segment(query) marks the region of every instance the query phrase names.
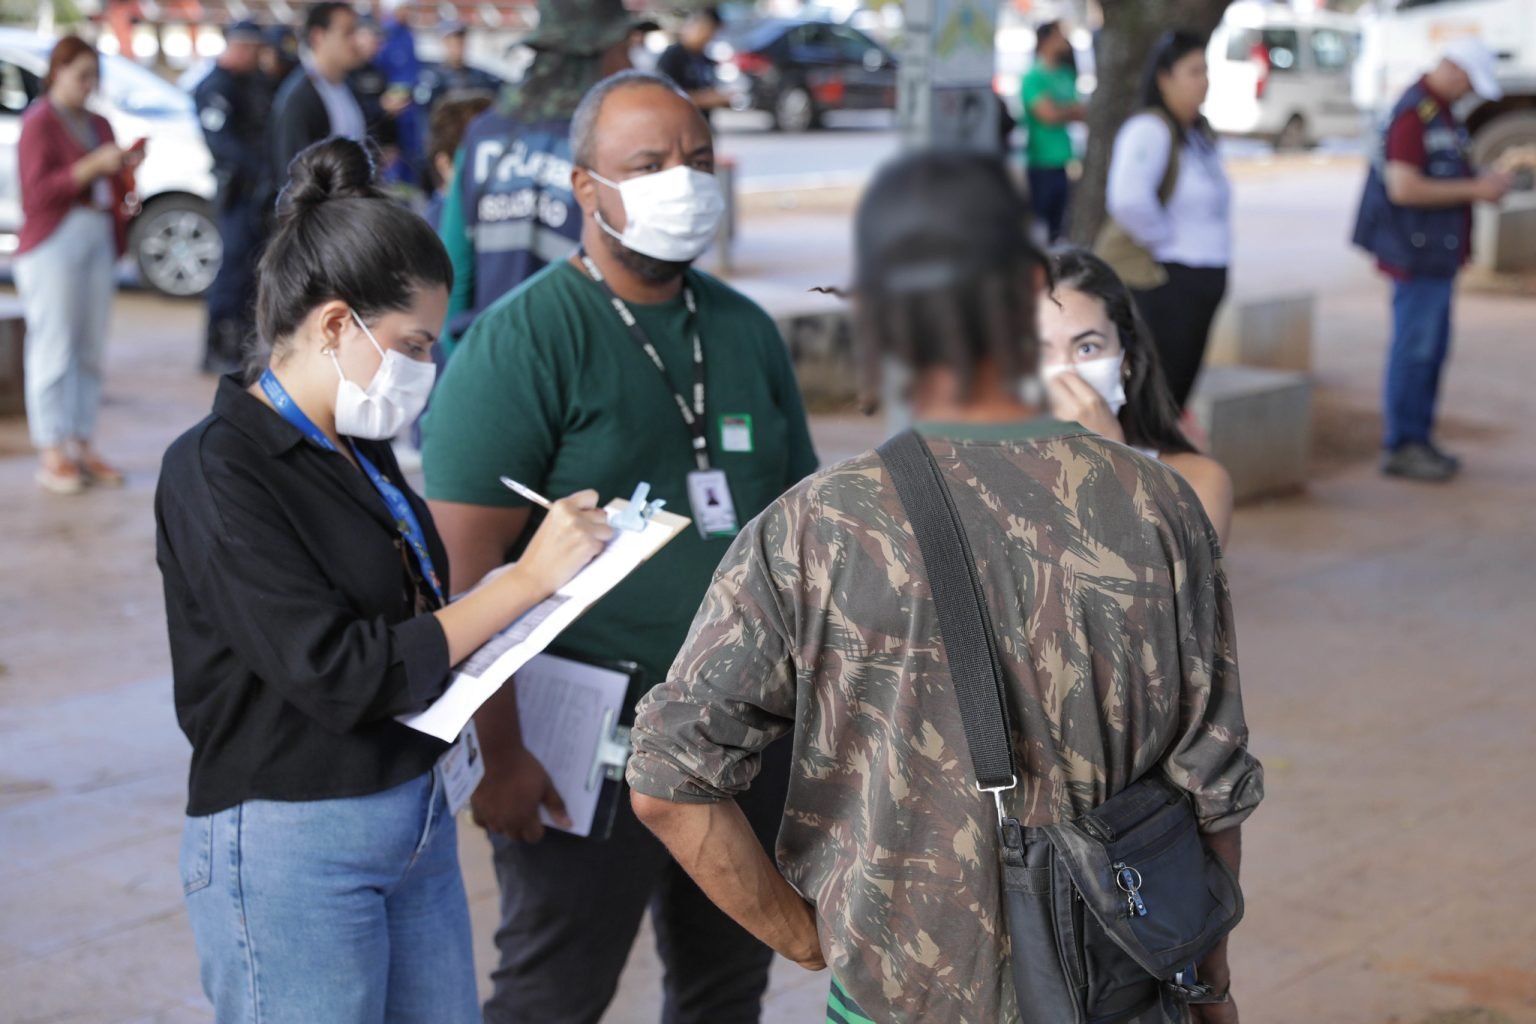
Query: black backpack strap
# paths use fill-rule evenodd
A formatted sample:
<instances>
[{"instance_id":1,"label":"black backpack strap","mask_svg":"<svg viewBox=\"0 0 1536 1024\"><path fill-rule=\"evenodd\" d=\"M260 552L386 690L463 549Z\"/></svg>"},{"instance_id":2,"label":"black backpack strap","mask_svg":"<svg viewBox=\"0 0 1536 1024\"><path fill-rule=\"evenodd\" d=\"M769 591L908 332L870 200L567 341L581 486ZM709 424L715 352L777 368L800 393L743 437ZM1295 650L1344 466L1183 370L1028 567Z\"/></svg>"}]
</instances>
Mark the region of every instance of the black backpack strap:
<instances>
[{"instance_id":1,"label":"black backpack strap","mask_svg":"<svg viewBox=\"0 0 1536 1024\"><path fill-rule=\"evenodd\" d=\"M1002 672L994 641L994 632L973 556L950 491L925 441L914 431L907 431L886 442L877 450L891 476L915 534L935 606L978 788L993 794L1003 819L1002 793L1017 787L1017 779Z\"/></svg>"}]
</instances>

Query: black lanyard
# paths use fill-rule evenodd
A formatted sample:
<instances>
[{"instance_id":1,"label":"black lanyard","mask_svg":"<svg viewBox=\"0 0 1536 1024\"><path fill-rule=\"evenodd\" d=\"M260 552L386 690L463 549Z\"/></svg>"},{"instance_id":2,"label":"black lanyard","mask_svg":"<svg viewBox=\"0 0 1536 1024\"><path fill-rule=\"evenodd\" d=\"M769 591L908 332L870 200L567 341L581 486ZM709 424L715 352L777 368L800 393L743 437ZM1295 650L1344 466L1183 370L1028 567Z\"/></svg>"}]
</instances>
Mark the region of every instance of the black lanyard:
<instances>
[{"instance_id":1,"label":"black lanyard","mask_svg":"<svg viewBox=\"0 0 1536 1024\"><path fill-rule=\"evenodd\" d=\"M675 390L660 355L624 301L612 290L594 261L584 252L578 252L579 257L589 276L605 293L624 324L661 375L663 381L672 394L692 440L692 445L699 469L706 472L710 467L707 436L704 422L705 408L705 372L701 339L696 327L697 311L694 293L685 280L683 294L692 330L694 373L693 401L692 408L684 397Z\"/></svg>"}]
</instances>

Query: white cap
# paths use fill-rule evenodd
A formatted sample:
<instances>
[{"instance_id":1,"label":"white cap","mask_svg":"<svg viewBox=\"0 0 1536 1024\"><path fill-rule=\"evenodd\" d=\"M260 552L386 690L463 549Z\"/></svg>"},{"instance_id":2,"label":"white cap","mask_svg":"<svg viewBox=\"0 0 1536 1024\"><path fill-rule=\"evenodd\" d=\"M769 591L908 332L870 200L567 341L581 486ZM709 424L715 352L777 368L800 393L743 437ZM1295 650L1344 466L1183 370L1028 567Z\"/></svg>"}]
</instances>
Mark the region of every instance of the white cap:
<instances>
[{"instance_id":1,"label":"white cap","mask_svg":"<svg viewBox=\"0 0 1536 1024\"><path fill-rule=\"evenodd\" d=\"M1482 40L1474 36L1464 36L1455 39L1448 44L1443 54L1444 58L1454 64L1467 74L1474 92L1484 100L1495 101L1502 99L1504 92L1497 79L1497 58Z\"/></svg>"}]
</instances>

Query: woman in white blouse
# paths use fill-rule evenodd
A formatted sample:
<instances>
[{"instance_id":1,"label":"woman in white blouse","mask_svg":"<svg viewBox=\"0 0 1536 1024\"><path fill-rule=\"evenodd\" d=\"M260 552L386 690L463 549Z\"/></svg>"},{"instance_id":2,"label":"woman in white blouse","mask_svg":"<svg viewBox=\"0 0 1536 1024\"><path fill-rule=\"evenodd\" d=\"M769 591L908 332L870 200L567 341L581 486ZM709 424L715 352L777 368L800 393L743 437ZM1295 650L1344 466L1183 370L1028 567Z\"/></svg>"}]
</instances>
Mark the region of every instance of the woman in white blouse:
<instances>
[{"instance_id":1,"label":"woman in white blouse","mask_svg":"<svg viewBox=\"0 0 1536 1024\"><path fill-rule=\"evenodd\" d=\"M1151 54L1143 84L1142 111L1127 121L1115 140L1108 179L1107 208L1110 217L1162 267L1164 282L1133 294L1155 341L1171 392L1182 409L1201 367L1214 315L1225 293L1231 252L1231 189L1217 151L1215 135L1199 111L1208 92L1206 39L1189 32L1166 32ZM1167 178L1175 151L1177 155L1171 190Z\"/></svg>"}]
</instances>

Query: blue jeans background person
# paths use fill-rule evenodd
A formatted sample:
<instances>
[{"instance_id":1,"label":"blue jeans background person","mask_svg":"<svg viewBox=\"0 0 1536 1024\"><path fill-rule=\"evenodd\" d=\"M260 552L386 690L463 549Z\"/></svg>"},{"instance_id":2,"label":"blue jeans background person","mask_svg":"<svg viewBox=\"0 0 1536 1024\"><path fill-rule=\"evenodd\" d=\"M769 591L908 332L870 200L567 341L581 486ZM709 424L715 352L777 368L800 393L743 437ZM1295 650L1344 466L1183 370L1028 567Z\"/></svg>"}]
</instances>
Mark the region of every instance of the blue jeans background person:
<instances>
[{"instance_id":1,"label":"blue jeans background person","mask_svg":"<svg viewBox=\"0 0 1536 1024\"><path fill-rule=\"evenodd\" d=\"M1392 303L1393 333L1386 371L1384 413L1385 425L1384 448L1394 452L1408 445L1430 446L1442 371L1450 346L1454 277L1414 277L1394 282Z\"/></svg>"}]
</instances>

